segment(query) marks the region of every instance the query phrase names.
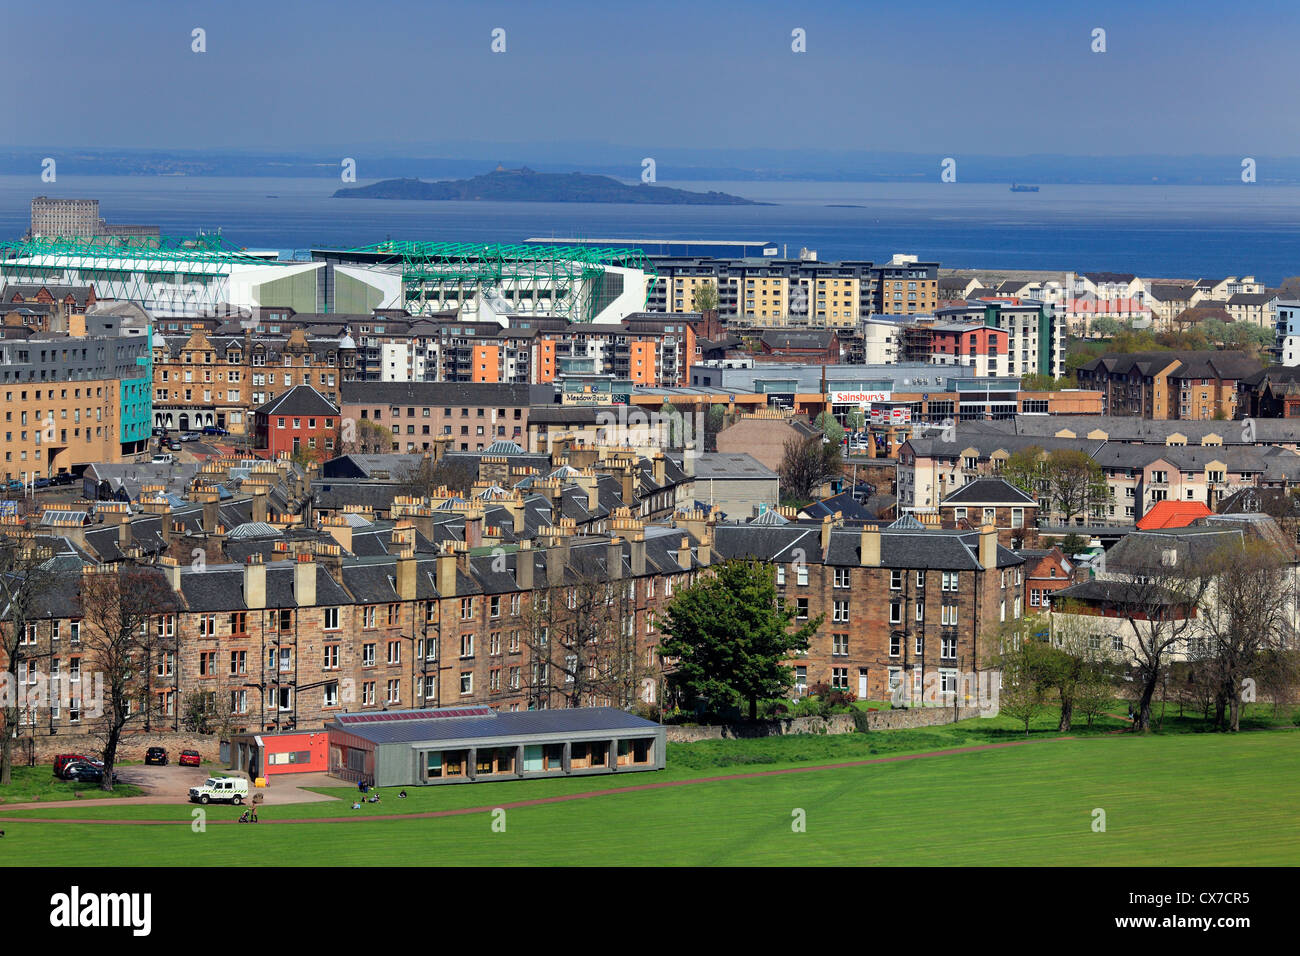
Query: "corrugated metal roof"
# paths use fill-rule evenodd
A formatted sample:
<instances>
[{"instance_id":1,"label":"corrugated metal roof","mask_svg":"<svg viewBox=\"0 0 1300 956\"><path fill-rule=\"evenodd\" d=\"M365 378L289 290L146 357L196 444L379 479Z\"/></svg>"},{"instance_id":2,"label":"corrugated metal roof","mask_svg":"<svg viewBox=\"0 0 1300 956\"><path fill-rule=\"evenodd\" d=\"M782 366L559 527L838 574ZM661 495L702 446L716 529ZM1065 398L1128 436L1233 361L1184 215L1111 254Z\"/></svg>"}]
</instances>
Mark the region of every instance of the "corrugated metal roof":
<instances>
[{"instance_id":1,"label":"corrugated metal roof","mask_svg":"<svg viewBox=\"0 0 1300 956\"><path fill-rule=\"evenodd\" d=\"M355 736L377 744L411 743L569 733L600 731L624 731L635 732L658 731L660 725L613 708L576 708L570 709L493 713L489 716L446 717L419 719L399 719L369 723L337 723L338 728Z\"/></svg>"}]
</instances>

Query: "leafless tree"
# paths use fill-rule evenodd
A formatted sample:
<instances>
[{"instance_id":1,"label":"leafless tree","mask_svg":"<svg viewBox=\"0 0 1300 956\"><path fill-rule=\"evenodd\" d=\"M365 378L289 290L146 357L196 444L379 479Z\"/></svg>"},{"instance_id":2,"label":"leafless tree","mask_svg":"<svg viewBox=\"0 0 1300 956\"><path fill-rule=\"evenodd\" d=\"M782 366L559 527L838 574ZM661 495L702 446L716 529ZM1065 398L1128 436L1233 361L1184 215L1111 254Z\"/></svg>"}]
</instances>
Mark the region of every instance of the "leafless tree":
<instances>
[{"instance_id":1,"label":"leafless tree","mask_svg":"<svg viewBox=\"0 0 1300 956\"><path fill-rule=\"evenodd\" d=\"M644 680L651 674L637 645L635 610L627 596L628 580L608 580L584 572L573 582L536 589L522 605L516 621L521 629L521 640L528 652L526 679L527 694L535 706L553 706L557 700L567 707L600 705L627 707L636 702Z\"/></svg>"},{"instance_id":2,"label":"leafless tree","mask_svg":"<svg viewBox=\"0 0 1300 956\"><path fill-rule=\"evenodd\" d=\"M785 443L783 457L779 470L782 496L787 499L804 502L811 499L822 482L839 474L842 468L838 444L824 444L818 435L805 438L792 437Z\"/></svg>"},{"instance_id":3,"label":"leafless tree","mask_svg":"<svg viewBox=\"0 0 1300 956\"><path fill-rule=\"evenodd\" d=\"M1166 672L1171 654L1197 627L1199 614L1210 580L1197 569L1180 565L1165 552L1159 565L1108 573L1105 583L1111 588L1122 618L1126 621L1132 640L1124 643L1123 657L1139 683L1139 698L1133 721L1133 731L1144 732L1150 729L1152 699Z\"/></svg>"},{"instance_id":4,"label":"leafless tree","mask_svg":"<svg viewBox=\"0 0 1300 956\"><path fill-rule=\"evenodd\" d=\"M430 457L423 457L421 461L409 470L402 479L405 483L407 493L417 497L430 497L443 488L465 495L469 493L478 477L476 467L464 461L443 459L436 462Z\"/></svg>"},{"instance_id":5,"label":"leafless tree","mask_svg":"<svg viewBox=\"0 0 1300 956\"><path fill-rule=\"evenodd\" d=\"M103 790L112 790L112 774L120 741L127 724L141 717L153 704L147 679L141 679L149 670L146 647L160 617L173 614L179 609L179 601L163 574L156 569L136 566L124 566L117 568L91 570L83 574L78 586L77 601L82 622L82 638L86 651L82 668L102 676L105 698L100 705L103 716L97 733L103 745Z\"/></svg>"},{"instance_id":6,"label":"leafless tree","mask_svg":"<svg viewBox=\"0 0 1300 956\"><path fill-rule=\"evenodd\" d=\"M1200 623L1192 639L1193 657L1203 658L1216 688L1215 719L1220 728L1239 732L1241 704L1246 680L1258 683L1258 668L1267 655L1296 645L1293 629L1295 570L1276 549L1256 540L1222 547L1205 559L1203 573L1212 581L1200 614Z\"/></svg>"},{"instance_id":7,"label":"leafless tree","mask_svg":"<svg viewBox=\"0 0 1300 956\"><path fill-rule=\"evenodd\" d=\"M58 573L52 566L53 553L48 548L39 546L32 541L0 535L0 654L4 659L5 669L0 696L3 700L3 721L0 727L0 785L10 785L12 776L13 745L19 720L20 706L18 677L20 668L26 661L27 644L24 639L29 626L42 617L46 599L58 581Z\"/></svg>"}]
</instances>

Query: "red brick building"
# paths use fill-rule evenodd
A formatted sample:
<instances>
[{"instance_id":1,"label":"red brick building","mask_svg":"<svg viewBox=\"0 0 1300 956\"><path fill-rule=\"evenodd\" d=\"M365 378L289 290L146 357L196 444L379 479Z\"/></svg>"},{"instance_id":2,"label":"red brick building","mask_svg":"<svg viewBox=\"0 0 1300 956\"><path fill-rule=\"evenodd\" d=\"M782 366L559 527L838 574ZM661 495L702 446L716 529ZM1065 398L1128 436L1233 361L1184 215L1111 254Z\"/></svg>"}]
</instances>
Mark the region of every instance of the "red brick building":
<instances>
[{"instance_id":1,"label":"red brick building","mask_svg":"<svg viewBox=\"0 0 1300 956\"><path fill-rule=\"evenodd\" d=\"M1025 560L1024 573L1024 605L1027 614L1036 614L1047 611L1050 607L1052 594L1075 583L1076 570L1058 546L1047 550L1022 549L1017 553Z\"/></svg>"},{"instance_id":2,"label":"red brick building","mask_svg":"<svg viewBox=\"0 0 1300 956\"><path fill-rule=\"evenodd\" d=\"M300 385L292 388L256 410L254 414L254 446L257 452L273 459L285 455L293 456L305 449L319 460L334 457L338 449L341 412L327 398L310 385Z\"/></svg>"}]
</instances>

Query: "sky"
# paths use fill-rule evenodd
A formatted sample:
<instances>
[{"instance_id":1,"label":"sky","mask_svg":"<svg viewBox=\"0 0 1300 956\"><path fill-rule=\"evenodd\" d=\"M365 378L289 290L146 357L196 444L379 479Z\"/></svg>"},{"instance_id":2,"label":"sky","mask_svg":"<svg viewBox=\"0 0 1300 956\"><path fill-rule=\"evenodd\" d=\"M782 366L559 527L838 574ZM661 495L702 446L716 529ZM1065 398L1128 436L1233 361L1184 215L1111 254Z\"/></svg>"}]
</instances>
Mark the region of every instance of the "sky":
<instances>
[{"instance_id":1,"label":"sky","mask_svg":"<svg viewBox=\"0 0 1300 956\"><path fill-rule=\"evenodd\" d=\"M8 87L0 105L0 146L295 150L337 149L350 156L372 149L451 157L483 154L485 144L524 144L541 155L580 163L586 144L610 144L643 155L721 148L748 153L812 149L1000 155L1054 152L1080 156L1152 154L1300 155L1299 71L1294 50L1300 6L1293 2L956 2L685 2L681 0L478 2L442 3L429 0L170 0L166 2L82 0L0 4L0 56ZM504 30L505 52L492 52L493 30ZM806 52L792 50L794 30L804 30ZM195 29L204 30L206 52L193 52ZM1105 52L1093 52L1097 29L1104 30Z\"/></svg>"}]
</instances>

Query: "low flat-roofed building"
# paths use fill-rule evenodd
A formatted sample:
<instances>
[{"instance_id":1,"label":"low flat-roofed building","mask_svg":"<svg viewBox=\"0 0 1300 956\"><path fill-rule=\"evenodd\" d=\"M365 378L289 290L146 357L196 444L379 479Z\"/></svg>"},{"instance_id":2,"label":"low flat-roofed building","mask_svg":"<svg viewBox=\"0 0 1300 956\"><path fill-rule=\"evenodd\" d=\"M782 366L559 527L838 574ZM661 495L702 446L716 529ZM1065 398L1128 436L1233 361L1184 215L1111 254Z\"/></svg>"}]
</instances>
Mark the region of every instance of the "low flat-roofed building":
<instances>
[{"instance_id":1,"label":"low flat-roofed building","mask_svg":"<svg viewBox=\"0 0 1300 956\"><path fill-rule=\"evenodd\" d=\"M470 783L485 780L525 779L664 769L664 726L610 707L501 712L482 705L407 711L341 715L329 724L329 774L351 782L365 781L377 787Z\"/></svg>"}]
</instances>

